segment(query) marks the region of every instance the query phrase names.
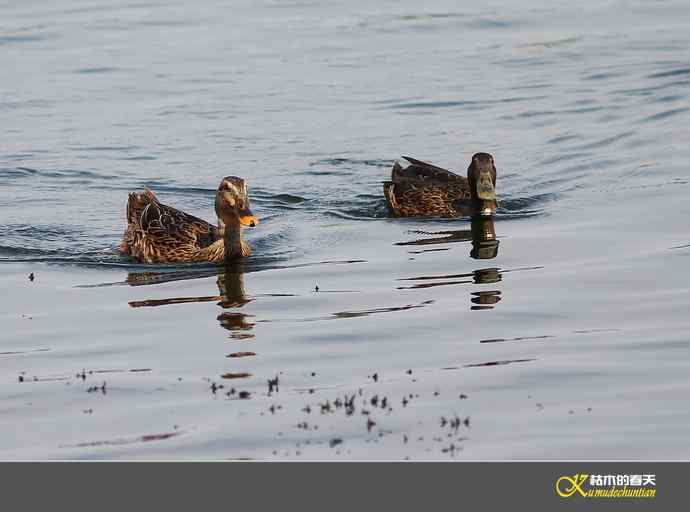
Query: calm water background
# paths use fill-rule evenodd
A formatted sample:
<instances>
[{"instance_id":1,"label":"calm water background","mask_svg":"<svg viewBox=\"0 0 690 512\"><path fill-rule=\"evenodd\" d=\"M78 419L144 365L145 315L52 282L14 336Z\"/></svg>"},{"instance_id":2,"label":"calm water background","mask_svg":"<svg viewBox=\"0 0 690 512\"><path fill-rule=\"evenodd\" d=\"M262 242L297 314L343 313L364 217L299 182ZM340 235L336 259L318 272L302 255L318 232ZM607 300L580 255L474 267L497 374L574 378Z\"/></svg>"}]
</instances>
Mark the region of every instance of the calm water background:
<instances>
[{"instance_id":1,"label":"calm water background","mask_svg":"<svg viewBox=\"0 0 690 512\"><path fill-rule=\"evenodd\" d=\"M119 3L71 0L67 2L0 2L0 234L0 459L196 458L439 459L690 458L688 405L690 361L688 179L690 108L690 27L687 1L547 1L435 2L205 2L203 7L180 1ZM115 252L123 229L126 192L149 185L166 202L213 221L213 193L222 175L245 176L260 226L246 233L256 255L219 276L215 267L154 267L134 264ZM407 154L461 171L476 150L495 154L501 207L494 223L500 244L496 259L472 259L469 240L416 246L396 244L469 229L468 221L389 219L380 189L395 158ZM268 380L278 375L280 387L269 394ZM354 393L353 409L341 404Z\"/></svg>"}]
</instances>

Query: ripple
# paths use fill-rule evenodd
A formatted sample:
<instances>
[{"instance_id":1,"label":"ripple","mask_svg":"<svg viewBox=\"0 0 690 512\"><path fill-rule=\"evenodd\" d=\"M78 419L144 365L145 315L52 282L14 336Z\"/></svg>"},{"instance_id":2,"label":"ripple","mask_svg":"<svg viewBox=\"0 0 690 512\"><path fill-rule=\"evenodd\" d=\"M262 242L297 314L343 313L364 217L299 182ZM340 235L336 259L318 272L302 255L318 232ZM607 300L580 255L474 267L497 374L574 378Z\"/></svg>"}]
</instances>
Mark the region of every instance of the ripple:
<instances>
[{"instance_id":1,"label":"ripple","mask_svg":"<svg viewBox=\"0 0 690 512\"><path fill-rule=\"evenodd\" d=\"M120 68L114 67L86 67L88 68L83 68L75 70L75 73L80 74L95 74L108 73L115 72L120 70Z\"/></svg>"},{"instance_id":2,"label":"ripple","mask_svg":"<svg viewBox=\"0 0 690 512\"><path fill-rule=\"evenodd\" d=\"M647 76L649 78L661 78L677 76L686 75L690 75L690 68L681 68L673 70L667 71L654 73Z\"/></svg>"},{"instance_id":3,"label":"ripple","mask_svg":"<svg viewBox=\"0 0 690 512\"><path fill-rule=\"evenodd\" d=\"M329 165L340 167L342 166L351 167L369 166L374 167L391 167L395 161L391 159L365 159L343 158L337 158L329 158L316 161L310 164L310 166Z\"/></svg>"},{"instance_id":4,"label":"ripple","mask_svg":"<svg viewBox=\"0 0 690 512\"><path fill-rule=\"evenodd\" d=\"M397 102L385 102L387 105L381 108L390 110L409 109L436 109L462 107L469 108L475 110L488 107L488 106L539 100L548 98L540 94L539 96L519 96L488 100L425 100Z\"/></svg>"},{"instance_id":5,"label":"ripple","mask_svg":"<svg viewBox=\"0 0 690 512\"><path fill-rule=\"evenodd\" d=\"M690 111L690 107L682 107L679 108L663 111L647 117L641 120L643 123L656 121L663 120L676 115L682 113Z\"/></svg>"},{"instance_id":6,"label":"ripple","mask_svg":"<svg viewBox=\"0 0 690 512\"><path fill-rule=\"evenodd\" d=\"M472 26L482 29L502 29L509 28L515 25L515 23L509 20L500 19L494 18L484 18L471 23Z\"/></svg>"},{"instance_id":7,"label":"ripple","mask_svg":"<svg viewBox=\"0 0 690 512\"><path fill-rule=\"evenodd\" d=\"M39 169L27 167L18 167L14 169L8 169L3 174L3 178L23 178L27 177L50 178L58 179L63 182L70 183L77 181L80 183L85 179L96 180L117 180L120 176L101 173L96 171L84 169Z\"/></svg>"},{"instance_id":8,"label":"ripple","mask_svg":"<svg viewBox=\"0 0 690 512\"><path fill-rule=\"evenodd\" d=\"M632 131L627 131L622 133L601 139L601 140L577 146L571 149L579 150L592 149L608 146L618 141L631 136L636 133Z\"/></svg>"},{"instance_id":9,"label":"ripple","mask_svg":"<svg viewBox=\"0 0 690 512\"><path fill-rule=\"evenodd\" d=\"M114 446L118 446L155 441L160 441L169 439L183 434L183 431L177 431L173 432L169 432L143 435L142 436L126 438L118 438L103 440L84 442L72 445L61 445L60 448L76 448L91 447Z\"/></svg>"},{"instance_id":10,"label":"ripple","mask_svg":"<svg viewBox=\"0 0 690 512\"><path fill-rule=\"evenodd\" d=\"M27 43L38 42L47 39L46 35L32 34L25 34L27 35L0 36L0 45L5 45Z\"/></svg>"},{"instance_id":11,"label":"ripple","mask_svg":"<svg viewBox=\"0 0 690 512\"><path fill-rule=\"evenodd\" d=\"M385 107L391 109L415 109L419 108L430 109L441 108L458 107L462 107L470 105L479 105L481 102L466 100L457 100L453 101L425 101L401 103L396 104Z\"/></svg>"}]
</instances>

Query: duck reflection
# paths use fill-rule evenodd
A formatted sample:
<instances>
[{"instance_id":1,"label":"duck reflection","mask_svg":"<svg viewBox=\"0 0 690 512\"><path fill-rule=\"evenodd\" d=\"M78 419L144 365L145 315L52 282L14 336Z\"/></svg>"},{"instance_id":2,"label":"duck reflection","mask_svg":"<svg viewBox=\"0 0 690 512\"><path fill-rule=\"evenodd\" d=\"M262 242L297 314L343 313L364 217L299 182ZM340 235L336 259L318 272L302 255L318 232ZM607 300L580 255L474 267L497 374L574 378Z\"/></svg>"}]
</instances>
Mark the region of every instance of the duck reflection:
<instances>
[{"instance_id":1,"label":"duck reflection","mask_svg":"<svg viewBox=\"0 0 690 512\"><path fill-rule=\"evenodd\" d=\"M436 235L415 240L396 243L402 246L435 245L470 241L472 246L469 256L474 259L492 259L497 257L499 244L496 235L493 219L489 218L476 217L471 220L470 229L419 234ZM399 289L416 289L465 284L477 284L481 285L494 284L501 281L503 273L500 268L491 267L476 270L466 273L422 276L399 279L401 281L411 281L415 284L397 287ZM483 310L492 309L502 299L500 290L475 291L470 293L471 310ZM435 251L440 249L428 249L419 252Z\"/></svg>"},{"instance_id":2,"label":"duck reflection","mask_svg":"<svg viewBox=\"0 0 690 512\"><path fill-rule=\"evenodd\" d=\"M227 272L218 275L217 279L217 283L222 299L219 304L223 309L236 308L240 308L253 300L247 297L244 286L244 277L242 273ZM253 329L255 322L248 320L254 316L239 312L234 311L232 312L224 312L218 315L217 319L222 327L230 331L230 337L237 340L253 338L254 334L247 332Z\"/></svg>"},{"instance_id":3,"label":"duck reflection","mask_svg":"<svg viewBox=\"0 0 690 512\"><path fill-rule=\"evenodd\" d=\"M431 235L443 235L441 236L435 236L408 241L395 243L396 245L405 246L415 246L444 244L470 241L472 245L470 256L474 259L490 259L495 258L498 254L499 241L497 239L493 219L477 217L471 220L470 229L447 231L432 232L428 233L424 232L417 232L418 234ZM429 249L421 252L426 252L438 250L439 249Z\"/></svg>"},{"instance_id":4,"label":"duck reflection","mask_svg":"<svg viewBox=\"0 0 690 512\"><path fill-rule=\"evenodd\" d=\"M494 259L498 254L499 241L497 240L493 221L491 218L474 218L471 223L472 249L469 255L475 259Z\"/></svg>"},{"instance_id":5,"label":"duck reflection","mask_svg":"<svg viewBox=\"0 0 690 512\"><path fill-rule=\"evenodd\" d=\"M130 301L129 305L134 308L159 306L186 303L215 302L223 309L240 308L254 300L246 295L243 273L226 270L217 274L216 283L220 294L216 295L185 297L175 297L163 299L153 299L137 301ZM133 286L137 286L174 281L209 277L211 275L208 271L196 272L180 271L182 272L154 272L130 273L127 277L127 283ZM250 320L254 316L236 311L226 311L217 316L220 326L231 332L230 337L236 339L246 339L254 337L250 332L256 323Z\"/></svg>"},{"instance_id":6,"label":"duck reflection","mask_svg":"<svg viewBox=\"0 0 690 512\"><path fill-rule=\"evenodd\" d=\"M471 301L474 305L469 309L475 310L492 309L495 304L501 300L501 292L497 290L487 291L471 292Z\"/></svg>"}]
</instances>

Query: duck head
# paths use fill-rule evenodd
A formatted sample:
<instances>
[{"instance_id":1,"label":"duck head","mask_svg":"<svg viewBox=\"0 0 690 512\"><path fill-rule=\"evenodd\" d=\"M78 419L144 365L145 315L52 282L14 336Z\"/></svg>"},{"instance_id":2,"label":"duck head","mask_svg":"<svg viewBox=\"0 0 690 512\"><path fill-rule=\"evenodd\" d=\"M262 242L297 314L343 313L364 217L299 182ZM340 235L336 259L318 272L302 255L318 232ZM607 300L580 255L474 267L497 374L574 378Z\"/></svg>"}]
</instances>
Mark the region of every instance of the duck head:
<instances>
[{"instance_id":1,"label":"duck head","mask_svg":"<svg viewBox=\"0 0 690 512\"><path fill-rule=\"evenodd\" d=\"M476 205L477 213L482 216L490 216L494 214L497 206L495 190L496 178L496 168L494 164L494 160L491 154L481 152L474 155L467 171L467 176L471 197L473 201Z\"/></svg>"},{"instance_id":2,"label":"duck head","mask_svg":"<svg viewBox=\"0 0 690 512\"><path fill-rule=\"evenodd\" d=\"M254 227L258 224L258 220L251 211L250 208L247 187L243 179L235 176L228 176L223 178L218 188L216 196L215 205L216 213L219 219L226 225L238 224L244 226Z\"/></svg>"}]
</instances>

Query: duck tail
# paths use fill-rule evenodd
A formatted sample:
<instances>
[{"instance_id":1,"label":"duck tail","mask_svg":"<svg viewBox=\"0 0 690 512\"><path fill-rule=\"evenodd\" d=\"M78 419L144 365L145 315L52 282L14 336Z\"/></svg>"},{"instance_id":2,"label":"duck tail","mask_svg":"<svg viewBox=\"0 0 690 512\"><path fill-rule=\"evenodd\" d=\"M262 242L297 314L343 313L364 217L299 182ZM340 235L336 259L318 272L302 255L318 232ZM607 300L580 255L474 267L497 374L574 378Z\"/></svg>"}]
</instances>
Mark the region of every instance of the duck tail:
<instances>
[{"instance_id":1,"label":"duck tail","mask_svg":"<svg viewBox=\"0 0 690 512\"><path fill-rule=\"evenodd\" d=\"M403 169L399 162L395 161L391 171L391 180L394 182L398 182L401 178L403 173Z\"/></svg>"},{"instance_id":2,"label":"duck tail","mask_svg":"<svg viewBox=\"0 0 690 512\"><path fill-rule=\"evenodd\" d=\"M154 193L146 187L142 193L131 192L128 197L126 212L126 216L128 224L134 224L138 222L142 212L146 206L153 202L157 202L157 199Z\"/></svg>"},{"instance_id":3,"label":"duck tail","mask_svg":"<svg viewBox=\"0 0 690 512\"><path fill-rule=\"evenodd\" d=\"M394 216L399 216L399 207L395 195L395 183L400 182L403 171L403 169L398 161L395 161L391 171L391 181L385 181L383 184L383 191L388 205Z\"/></svg>"},{"instance_id":4,"label":"duck tail","mask_svg":"<svg viewBox=\"0 0 690 512\"><path fill-rule=\"evenodd\" d=\"M395 198L394 189L394 185L391 181L387 181L383 183L383 190L386 201L389 207L393 214L397 216L398 208L397 202Z\"/></svg>"}]
</instances>

